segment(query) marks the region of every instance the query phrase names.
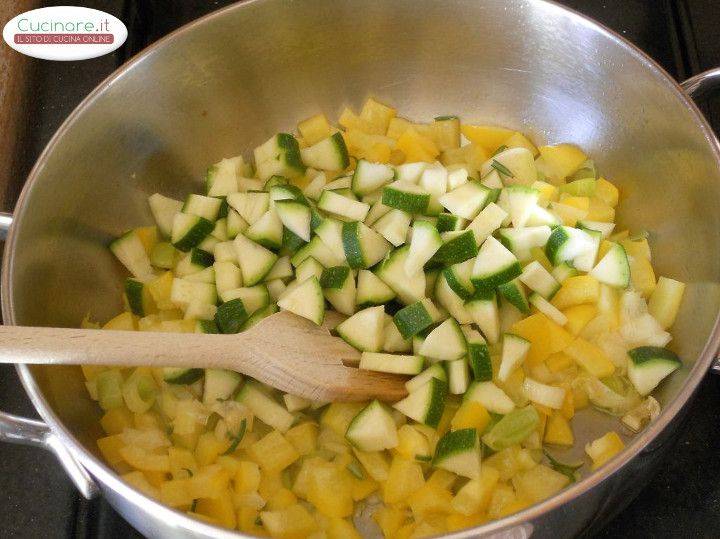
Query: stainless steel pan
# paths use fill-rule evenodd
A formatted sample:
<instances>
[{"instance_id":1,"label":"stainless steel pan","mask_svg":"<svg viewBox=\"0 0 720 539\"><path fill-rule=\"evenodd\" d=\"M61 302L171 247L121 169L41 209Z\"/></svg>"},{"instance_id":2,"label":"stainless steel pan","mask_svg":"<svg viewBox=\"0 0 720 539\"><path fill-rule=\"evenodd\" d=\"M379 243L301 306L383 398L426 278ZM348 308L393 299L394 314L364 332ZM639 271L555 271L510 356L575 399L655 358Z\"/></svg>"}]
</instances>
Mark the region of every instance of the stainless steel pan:
<instances>
[{"instance_id":1,"label":"stainless steel pan","mask_svg":"<svg viewBox=\"0 0 720 539\"><path fill-rule=\"evenodd\" d=\"M335 116L345 104L357 106L371 94L418 120L449 112L471 121L507 125L528 132L539 142L575 142L596 158L602 171L619 184L626 195L619 218L627 226L651 230L658 272L690 283L674 334L686 367L662 387L663 414L608 465L549 500L504 519L453 536L564 537L598 526L622 508L644 485L676 429L686 403L709 368L718 347L717 315L720 309L720 145L688 95L709 89L720 76L718 71L696 77L681 88L649 58L614 33L554 3L529 0L303 0L256 0L229 7L188 25L152 46L108 78L67 119L37 162L20 197L7 238L2 278L2 313L7 324L76 326L88 311L101 320L119 309L121 272L104 245L128 226L150 221L145 196L156 191L178 196L196 187L208 163L249 150L276 131L292 129L296 122L320 110ZM122 482L96 455L99 410L86 394L77 368L19 367L20 378L45 423L7 416L0 419L0 435L4 440L43 445L55 451L85 496L100 490L123 516L144 534L154 537L237 537L234 533L190 519L145 497ZM592 437L618 424L613 420L586 411L575 420L578 451Z\"/></svg>"}]
</instances>

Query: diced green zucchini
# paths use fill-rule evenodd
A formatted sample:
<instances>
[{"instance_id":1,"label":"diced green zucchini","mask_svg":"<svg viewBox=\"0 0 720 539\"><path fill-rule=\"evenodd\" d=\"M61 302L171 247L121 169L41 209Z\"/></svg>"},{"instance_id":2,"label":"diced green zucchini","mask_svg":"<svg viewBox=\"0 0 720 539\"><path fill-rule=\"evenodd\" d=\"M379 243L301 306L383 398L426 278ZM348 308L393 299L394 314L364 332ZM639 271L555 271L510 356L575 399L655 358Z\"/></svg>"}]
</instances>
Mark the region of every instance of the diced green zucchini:
<instances>
[{"instance_id":1,"label":"diced green zucchini","mask_svg":"<svg viewBox=\"0 0 720 539\"><path fill-rule=\"evenodd\" d=\"M371 226L392 209L392 208L383 204L381 199L376 200L378 201L373 202L371 207L364 221L366 225ZM368 201L362 200L366 203Z\"/></svg>"},{"instance_id":2,"label":"diced green zucchini","mask_svg":"<svg viewBox=\"0 0 720 539\"><path fill-rule=\"evenodd\" d=\"M467 349L464 335L457 322L452 317L443 322L429 333L426 337L420 349L420 355L436 360L443 361L450 361L458 359L465 356Z\"/></svg>"},{"instance_id":3,"label":"diced green zucchini","mask_svg":"<svg viewBox=\"0 0 720 539\"><path fill-rule=\"evenodd\" d=\"M247 228L243 234L249 239L269 249L278 249L282 246L283 232L283 224L277 212L274 208L269 208L260 218Z\"/></svg>"},{"instance_id":4,"label":"diced green zucchini","mask_svg":"<svg viewBox=\"0 0 720 539\"><path fill-rule=\"evenodd\" d=\"M216 285L210 283L190 281L186 279L176 277L173 280L171 288L171 302L180 307L186 307L191 301L196 300L202 303L209 304L215 304L217 301Z\"/></svg>"},{"instance_id":5,"label":"diced green zucchini","mask_svg":"<svg viewBox=\"0 0 720 539\"><path fill-rule=\"evenodd\" d=\"M422 369L424 361L422 357L413 355L405 355L369 352L362 352L360 362L358 366L359 369L396 374L409 375L414 375L419 373Z\"/></svg>"},{"instance_id":6,"label":"diced green zucchini","mask_svg":"<svg viewBox=\"0 0 720 539\"><path fill-rule=\"evenodd\" d=\"M505 246L513 252L518 259L523 260L528 260L531 256L530 252L532 248L545 246L551 234L551 230L549 226L544 225L540 226L527 227L519 229L513 228L503 228L498 231L498 238Z\"/></svg>"},{"instance_id":7,"label":"diced green zucchini","mask_svg":"<svg viewBox=\"0 0 720 539\"><path fill-rule=\"evenodd\" d=\"M511 185L506 187L509 212L513 226L516 228L521 228L525 227L534 210L537 205L539 198L539 192L531 187L524 185Z\"/></svg>"},{"instance_id":8,"label":"diced green zucchini","mask_svg":"<svg viewBox=\"0 0 720 539\"><path fill-rule=\"evenodd\" d=\"M250 225L242 218L238 212L233 209L229 209L228 211L226 231L229 240L234 239L237 234L245 231Z\"/></svg>"},{"instance_id":9,"label":"diced green zucchini","mask_svg":"<svg viewBox=\"0 0 720 539\"><path fill-rule=\"evenodd\" d=\"M463 230L468 226L468 220L453 214L443 212L438 215L435 225L438 232L458 231Z\"/></svg>"},{"instance_id":10,"label":"diced green zucchini","mask_svg":"<svg viewBox=\"0 0 720 539\"><path fill-rule=\"evenodd\" d=\"M406 275L413 276L421 272L424 266L436 253L443 245L442 239L435 226L431 223L426 221L417 220L413 223L412 232L412 237L404 266Z\"/></svg>"},{"instance_id":11,"label":"diced green zucchini","mask_svg":"<svg viewBox=\"0 0 720 539\"><path fill-rule=\"evenodd\" d=\"M637 390L642 395L646 395L653 391L663 379L682 366L682 363L675 353L665 348L650 346L643 346L630 350L628 353L630 360L628 363L628 377Z\"/></svg>"},{"instance_id":12,"label":"diced green zucchini","mask_svg":"<svg viewBox=\"0 0 720 539\"><path fill-rule=\"evenodd\" d=\"M380 352L383 346L385 318L384 307L378 306L365 309L356 313L338 325L335 330L342 338L352 346L363 352Z\"/></svg>"},{"instance_id":13,"label":"diced green zucchini","mask_svg":"<svg viewBox=\"0 0 720 539\"><path fill-rule=\"evenodd\" d=\"M515 404L506 393L491 381L484 381L480 382L473 382L465 395L463 399L478 402L490 412L500 414L508 414L515 408Z\"/></svg>"},{"instance_id":14,"label":"diced green zucchini","mask_svg":"<svg viewBox=\"0 0 720 539\"><path fill-rule=\"evenodd\" d=\"M235 210L244 221L251 225L258 221L269 208L270 202L270 195L266 192L254 192L247 192L235 193L228 195L226 199L230 207Z\"/></svg>"},{"instance_id":15,"label":"diced green zucchini","mask_svg":"<svg viewBox=\"0 0 720 539\"><path fill-rule=\"evenodd\" d=\"M280 310L286 310L310 320L316 324L321 325L324 318L325 310L325 304L323 294L317 277L312 277L299 284L290 291L282 296L277 303Z\"/></svg>"},{"instance_id":16,"label":"diced green zucchini","mask_svg":"<svg viewBox=\"0 0 720 539\"><path fill-rule=\"evenodd\" d=\"M428 164L424 162L416 162L414 163L406 163L401 165L395 166L395 180L417 184L421 176Z\"/></svg>"},{"instance_id":17,"label":"diced green zucchini","mask_svg":"<svg viewBox=\"0 0 720 539\"><path fill-rule=\"evenodd\" d=\"M302 160L305 165L316 169L328 171L338 171L343 170L349 165L349 158L347 148L341 133L337 132L329 137L318 142L311 147L300 149Z\"/></svg>"},{"instance_id":18,"label":"diced green zucchini","mask_svg":"<svg viewBox=\"0 0 720 539\"><path fill-rule=\"evenodd\" d=\"M320 280L320 284L325 297L337 312L350 316L355 312L356 298L356 288L354 275L348 266L337 266L323 270Z\"/></svg>"},{"instance_id":19,"label":"diced green zucchini","mask_svg":"<svg viewBox=\"0 0 720 539\"><path fill-rule=\"evenodd\" d=\"M425 274L421 271L416 272L413 276L406 275L405 267L410 247L404 246L389 253L376 272L376 275L396 293L401 302L408 305L425 298L426 280Z\"/></svg>"},{"instance_id":20,"label":"diced green zucchini","mask_svg":"<svg viewBox=\"0 0 720 539\"><path fill-rule=\"evenodd\" d=\"M174 262L177 251L169 242L159 242L154 245L150 255L150 261L152 265L157 268L172 269L174 265Z\"/></svg>"},{"instance_id":21,"label":"diced green zucchini","mask_svg":"<svg viewBox=\"0 0 720 539\"><path fill-rule=\"evenodd\" d=\"M598 231L583 228L579 227L587 233L589 237L591 245L587 251L573 259L573 265L578 271L585 272L590 272L595 265L602 237L602 233Z\"/></svg>"},{"instance_id":22,"label":"diced green zucchini","mask_svg":"<svg viewBox=\"0 0 720 539\"><path fill-rule=\"evenodd\" d=\"M323 219L322 223L315 229L315 233L330 250L335 254L338 259L345 259L345 255L342 237L342 233L343 223L339 220L328 217L328 218Z\"/></svg>"},{"instance_id":23,"label":"diced green zucchini","mask_svg":"<svg viewBox=\"0 0 720 539\"><path fill-rule=\"evenodd\" d=\"M483 178L493 169L497 171L504 183L513 184L530 185L537 180L537 170L532 152L525 148L521 147L517 147L504 150L493 156L481 166L480 174Z\"/></svg>"},{"instance_id":24,"label":"diced green zucchini","mask_svg":"<svg viewBox=\"0 0 720 539\"><path fill-rule=\"evenodd\" d=\"M278 312L278 308L276 304L271 303L257 310L248 318L242 326L242 331L248 330L259 323L264 319Z\"/></svg>"},{"instance_id":25,"label":"diced green zucchini","mask_svg":"<svg viewBox=\"0 0 720 539\"><path fill-rule=\"evenodd\" d=\"M601 233L601 239L607 239L612 233L615 227L615 223L609 222L602 222L587 220L577 220L577 227L583 229L596 231Z\"/></svg>"},{"instance_id":26,"label":"diced green zucchini","mask_svg":"<svg viewBox=\"0 0 720 539\"><path fill-rule=\"evenodd\" d=\"M241 299L237 298L221 304L218 308L215 317L216 324L221 333L228 334L232 334L240 332L243 324L247 319L249 314L245 308Z\"/></svg>"},{"instance_id":27,"label":"diced green zucchini","mask_svg":"<svg viewBox=\"0 0 720 539\"><path fill-rule=\"evenodd\" d=\"M323 242L319 236L314 236L311 241L300 248L295 253L291 258L291 262L293 266L298 267L303 261L309 257L316 259L319 263L326 267L341 265L345 263L345 257L340 257Z\"/></svg>"},{"instance_id":28,"label":"diced green zucchini","mask_svg":"<svg viewBox=\"0 0 720 539\"><path fill-rule=\"evenodd\" d=\"M263 391L259 383L252 381L247 381L238 394L235 400L244 404L259 419L264 423L269 426L276 429L282 433L286 432L291 427L295 420L295 416L288 412L282 405L278 403Z\"/></svg>"},{"instance_id":29,"label":"diced green zucchini","mask_svg":"<svg viewBox=\"0 0 720 539\"><path fill-rule=\"evenodd\" d=\"M213 265L215 256L199 248L193 248L180 260L175 268L175 276L184 277L198 272Z\"/></svg>"},{"instance_id":30,"label":"diced green zucchini","mask_svg":"<svg viewBox=\"0 0 720 539\"><path fill-rule=\"evenodd\" d=\"M209 320L196 320L196 326L195 333L218 334L219 330L213 316L213 319Z\"/></svg>"},{"instance_id":31,"label":"diced green zucchini","mask_svg":"<svg viewBox=\"0 0 720 539\"><path fill-rule=\"evenodd\" d=\"M627 255L623 246L615 242L594 268L590 271L590 275L594 277L599 281L613 287L620 288L627 288L630 282L630 268Z\"/></svg>"},{"instance_id":32,"label":"diced green zucchini","mask_svg":"<svg viewBox=\"0 0 720 539\"><path fill-rule=\"evenodd\" d=\"M431 259L431 262L449 265L460 263L474 257L478 254L478 247L472 230L463 231L445 232L441 235L443 243Z\"/></svg>"},{"instance_id":33,"label":"diced green zucchini","mask_svg":"<svg viewBox=\"0 0 720 539\"><path fill-rule=\"evenodd\" d=\"M459 395L464 394L468 387L470 382L470 378L467 359L463 357L456 360L449 361L446 363L448 374L448 389L450 394Z\"/></svg>"},{"instance_id":34,"label":"diced green zucchini","mask_svg":"<svg viewBox=\"0 0 720 539\"><path fill-rule=\"evenodd\" d=\"M299 150L299 146L297 141L291 134L283 133L278 133L261 145L254 149L254 158L256 164L271 159L275 159L281 153L288 151Z\"/></svg>"},{"instance_id":35,"label":"diced green zucchini","mask_svg":"<svg viewBox=\"0 0 720 539\"><path fill-rule=\"evenodd\" d=\"M508 302L518 309L522 313L526 315L530 313L530 308L522 282L516 278L511 281L499 285L497 289L501 296L505 298Z\"/></svg>"},{"instance_id":36,"label":"diced green zucchini","mask_svg":"<svg viewBox=\"0 0 720 539\"><path fill-rule=\"evenodd\" d=\"M352 199L342 195L335 191L329 190L324 190L318 202L318 208L322 210L350 221L360 221L364 220L368 213L370 208L369 204Z\"/></svg>"},{"instance_id":37,"label":"diced green zucchini","mask_svg":"<svg viewBox=\"0 0 720 539\"><path fill-rule=\"evenodd\" d=\"M475 289L471 281L471 276L475 262L473 258L468 260L452 265L442 271L449 286L457 295L466 300L472 297Z\"/></svg>"},{"instance_id":38,"label":"diced green zucchini","mask_svg":"<svg viewBox=\"0 0 720 539\"><path fill-rule=\"evenodd\" d=\"M305 241L310 241L311 227L311 219L312 215L310 207L301 202L290 200L275 201L275 207L278 215L284 226Z\"/></svg>"},{"instance_id":39,"label":"diced green zucchini","mask_svg":"<svg viewBox=\"0 0 720 539\"><path fill-rule=\"evenodd\" d=\"M214 267L208 267L199 272L193 273L184 277L185 280L191 282L198 282L212 284L214 285L215 281Z\"/></svg>"},{"instance_id":40,"label":"diced green zucchini","mask_svg":"<svg viewBox=\"0 0 720 539\"><path fill-rule=\"evenodd\" d=\"M411 215L401 210L393 209L384 215L374 223L373 228L395 247L402 245L406 240L411 219Z\"/></svg>"},{"instance_id":41,"label":"diced green zucchini","mask_svg":"<svg viewBox=\"0 0 720 539\"><path fill-rule=\"evenodd\" d=\"M289 184L289 180L283 176L279 175L273 175L265 181L263 189L266 191L270 192L273 187L278 186L283 186Z\"/></svg>"},{"instance_id":42,"label":"diced green zucchini","mask_svg":"<svg viewBox=\"0 0 720 539\"><path fill-rule=\"evenodd\" d=\"M348 426L345 436L353 446L362 451L381 451L398 446L398 439L397 428L391 412L380 401L374 400L354 417Z\"/></svg>"},{"instance_id":43,"label":"diced green zucchini","mask_svg":"<svg viewBox=\"0 0 720 539\"><path fill-rule=\"evenodd\" d=\"M438 312L430 299L423 299L401 309L394 315L393 320L403 338L408 339L429 327L438 320Z\"/></svg>"},{"instance_id":44,"label":"diced green zucchini","mask_svg":"<svg viewBox=\"0 0 720 539\"><path fill-rule=\"evenodd\" d=\"M468 363L475 381L492 381L493 375L492 363L490 357L488 345L483 337L474 329L464 326L463 331L465 334L467 345L467 357Z\"/></svg>"},{"instance_id":45,"label":"diced green zucchini","mask_svg":"<svg viewBox=\"0 0 720 539\"><path fill-rule=\"evenodd\" d=\"M234 245L233 241L227 241L225 242L220 242L216 244L213 250L215 261L222 262L230 262L237 263L237 254Z\"/></svg>"},{"instance_id":46,"label":"diced green zucchini","mask_svg":"<svg viewBox=\"0 0 720 539\"><path fill-rule=\"evenodd\" d=\"M392 317L386 314L385 318L383 334L382 351L390 353L407 352L412 352L412 342L403 338L394 322Z\"/></svg>"},{"instance_id":47,"label":"diced green zucchini","mask_svg":"<svg viewBox=\"0 0 720 539\"><path fill-rule=\"evenodd\" d=\"M395 298L395 292L378 277L369 270L362 269L358 271L356 301L358 308L363 308L367 306L383 305Z\"/></svg>"},{"instance_id":48,"label":"diced green zucchini","mask_svg":"<svg viewBox=\"0 0 720 539\"><path fill-rule=\"evenodd\" d=\"M199 320L214 321L217 310L217 306L213 304L207 304L194 300L188 304L184 314L184 319L189 320Z\"/></svg>"},{"instance_id":49,"label":"diced green zucchini","mask_svg":"<svg viewBox=\"0 0 720 539\"><path fill-rule=\"evenodd\" d=\"M218 198L205 196L197 194L190 194L186 199L181 211L184 213L198 216L213 222L218 218L218 213L222 204L222 200Z\"/></svg>"},{"instance_id":50,"label":"diced green zucchini","mask_svg":"<svg viewBox=\"0 0 720 539\"><path fill-rule=\"evenodd\" d=\"M448 311L450 315L457 320L459 324L469 324L473 321L469 311L465 307L465 300L456 293L450 286L448 282L447 277L444 272L441 272L436 281L434 292L437 302Z\"/></svg>"},{"instance_id":51,"label":"diced green zucchini","mask_svg":"<svg viewBox=\"0 0 720 539\"><path fill-rule=\"evenodd\" d=\"M445 399L447 392L447 387L446 383L435 378L431 377L429 381L413 391L405 398L393 405L393 407L409 418L434 428L438 426L441 417L445 406Z\"/></svg>"},{"instance_id":52,"label":"diced green zucchini","mask_svg":"<svg viewBox=\"0 0 720 539\"><path fill-rule=\"evenodd\" d=\"M359 221L343 223L342 236L345 257L351 268L367 268L373 266L382 260L391 249L389 242L376 232Z\"/></svg>"},{"instance_id":53,"label":"diced green zucchini","mask_svg":"<svg viewBox=\"0 0 720 539\"><path fill-rule=\"evenodd\" d=\"M109 247L111 251L115 256L126 268L135 277L143 279L153 275L153 270L149 259L142 242L135 231L129 231L112 242Z\"/></svg>"},{"instance_id":54,"label":"diced green zucchini","mask_svg":"<svg viewBox=\"0 0 720 539\"><path fill-rule=\"evenodd\" d=\"M396 171L389 165L378 163L371 163L364 159L359 159L352 177L352 189L355 194L362 196L374 192L393 180Z\"/></svg>"},{"instance_id":55,"label":"diced green zucchini","mask_svg":"<svg viewBox=\"0 0 720 539\"><path fill-rule=\"evenodd\" d=\"M470 315L472 320L479 328L487 340L492 344L498 343L500 336L500 324L499 313L496 296L494 292L478 294L466 302L465 308Z\"/></svg>"},{"instance_id":56,"label":"diced green zucchini","mask_svg":"<svg viewBox=\"0 0 720 539\"><path fill-rule=\"evenodd\" d=\"M150 313L149 311L153 303L152 298L145 284L140 280L132 278L127 278L124 286L124 290L128 305L132 313L139 317L143 317Z\"/></svg>"},{"instance_id":57,"label":"diced green zucchini","mask_svg":"<svg viewBox=\"0 0 720 539\"><path fill-rule=\"evenodd\" d=\"M181 211L183 203L174 199L166 197L156 192L147 199L152 213L159 230L165 238L171 238L173 223L175 215Z\"/></svg>"},{"instance_id":58,"label":"diced green zucchini","mask_svg":"<svg viewBox=\"0 0 720 539\"><path fill-rule=\"evenodd\" d=\"M202 378L204 374L204 369L196 368L175 368L167 367L163 369L163 379L166 383L180 385L189 385L194 383Z\"/></svg>"},{"instance_id":59,"label":"diced green zucchini","mask_svg":"<svg viewBox=\"0 0 720 539\"><path fill-rule=\"evenodd\" d=\"M255 156L256 174L259 179L264 182L273 175L280 175L292 179L300 176L304 174L306 168L301 159L299 147L297 141L292 135L281 133L272 138L262 145L255 149Z\"/></svg>"},{"instance_id":60,"label":"diced green zucchini","mask_svg":"<svg viewBox=\"0 0 720 539\"><path fill-rule=\"evenodd\" d=\"M186 252L199 245L211 233L214 228L214 224L210 221L201 217L184 213L179 213L175 215L171 237L171 241L177 249Z\"/></svg>"},{"instance_id":61,"label":"diced green zucchini","mask_svg":"<svg viewBox=\"0 0 720 539\"><path fill-rule=\"evenodd\" d=\"M568 321L567 316L558 309L538 293L532 293L529 297L529 303L535 307L538 311L542 313L560 326L564 326Z\"/></svg>"},{"instance_id":62,"label":"diced green zucchini","mask_svg":"<svg viewBox=\"0 0 720 539\"><path fill-rule=\"evenodd\" d=\"M437 379L443 383L447 383L447 374L441 363L436 363L431 365L426 369L412 378L408 380L405 384L408 393L412 393L417 389L423 386L433 378Z\"/></svg>"},{"instance_id":63,"label":"diced green zucchini","mask_svg":"<svg viewBox=\"0 0 720 539\"><path fill-rule=\"evenodd\" d=\"M251 314L269 304L271 299L268 288L265 284L259 284L251 287L240 287L225 291L221 295L222 301L227 302L237 299L241 300L245 309L247 314Z\"/></svg>"},{"instance_id":64,"label":"diced green zucchini","mask_svg":"<svg viewBox=\"0 0 720 539\"><path fill-rule=\"evenodd\" d=\"M592 249L594 245L593 241L589 234L585 231L567 226L558 226L552 232L547 242L545 249L547 257L554 266L566 261L570 261Z\"/></svg>"},{"instance_id":65,"label":"diced green zucchini","mask_svg":"<svg viewBox=\"0 0 720 539\"><path fill-rule=\"evenodd\" d=\"M521 267L516 257L494 237L490 236L485 241L479 250L473 270L472 279L473 285L479 290L491 290L504 283L513 279L521 274Z\"/></svg>"},{"instance_id":66,"label":"diced green zucchini","mask_svg":"<svg viewBox=\"0 0 720 539\"><path fill-rule=\"evenodd\" d=\"M470 220L474 219L489 201L490 189L475 181L470 181L443 195L439 199L440 204L452 214Z\"/></svg>"},{"instance_id":67,"label":"diced green zucchini","mask_svg":"<svg viewBox=\"0 0 720 539\"><path fill-rule=\"evenodd\" d=\"M539 205L533 208L531 214L526 223L526 226L550 226L552 229L562 223L561 219L551 212Z\"/></svg>"},{"instance_id":68,"label":"diced green zucchini","mask_svg":"<svg viewBox=\"0 0 720 539\"><path fill-rule=\"evenodd\" d=\"M522 442L535 431L540 420L539 415L534 406L528 404L528 406L514 410L508 413L495 424L482 438L483 443L495 451L499 451L508 447L519 444Z\"/></svg>"},{"instance_id":69,"label":"diced green zucchini","mask_svg":"<svg viewBox=\"0 0 720 539\"><path fill-rule=\"evenodd\" d=\"M211 406L217 402L230 399L242 381L242 375L234 371L222 369L205 369L205 377L203 389L203 403L207 406Z\"/></svg>"},{"instance_id":70,"label":"diced green zucchini","mask_svg":"<svg viewBox=\"0 0 720 539\"><path fill-rule=\"evenodd\" d=\"M404 181L395 181L383 189L382 204L389 207L398 209L410 214L419 214L423 213L427 210L430 199L430 193L418 185Z\"/></svg>"},{"instance_id":71,"label":"diced green zucchini","mask_svg":"<svg viewBox=\"0 0 720 539\"><path fill-rule=\"evenodd\" d=\"M238 288L242 285L242 274L240 268L232 262L216 262L212 265L215 271L215 282L218 294L222 295L226 291Z\"/></svg>"},{"instance_id":72,"label":"diced green zucchini","mask_svg":"<svg viewBox=\"0 0 720 539\"><path fill-rule=\"evenodd\" d=\"M560 285L552 275L537 261L533 261L525 266L519 278L529 289L540 294L543 298L550 299L555 294L560 287Z\"/></svg>"},{"instance_id":73,"label":"diced green zucchini","mask_svg":"<svg viewBox=\"0 0 720 539\"><path fill-rule=\"evenodd\" d=\"M507 332L503 337L501 362L498 372L498 379L502 382L506 382L510 375L524 360L530 348L530 342L523 338Z\"/></svg>"},{"instance_id":74,"label":"diced green zucchini","mask_svg":"<svg viewBox=\"0 0 720 539\"><path fill-rule=\"evenodd\" d=\"M238 234L234 240L234 245L236 250L238 262L242 272L243 282L245 286L251 286L262 281L265 276L270 272L278 258L276 254L248 238L242 234Z\"/></svg>"},{"instance_id":75,"label":"diced green zucchini","mask_svg":"<svg viewBox=\"0 0 720 539\"><path fill-rule=\"evenodd\" d=\"M496 230L501 227L506 218L508 218L508 213L496 204L491 202L475 217L467 227L467 230L471 230L475 236L476 244L481 245Z\"/></svg>"},{"instance_id":76,"label":"diced green zucchini","mask_svg":"<svg viewBox=\"0 0 720 539\"><path fill-rule=\"evenodd\" d=\"M266 275L264 280L267 281L278 279L284 279L289 278L293 276L293 269L288 256L283 256L278 258L269 273Z\"/></svg>"},{"instance_id":77,"label":"diced green zucchini","mask_svg":"<svg viewBox=\"0 0 720 539\"><path fill-rule=\"evenodd\" d=\"M438 215L443 209L438 199L447 192L447 170L440 164L428 165L423 172L417 184L430 194L430 199L427 207L425 211L426 215Z\"/></svg>"},{"instance_id":78,"label":"diced green zucchini","mask_svg":"<svg viewBox=\"0 0 720 539\"><path fill-rule=\"evenodd\" d=\"M298 283L302 282L311 277L314 276L319 280L321 279L324 272L323 266L312 257L307 257L296 269L295 276Z\"/></svg>"},{"instance_id":79,"label":"diced green zucchini","mask_svg":"<svg viewBox=\"0 0 720 539\"><path fill-rule=\"evenodd\" d=\"M446 432L438 442L433 460L433 467L443 469L461 476L477 480L480 474L480 463L481 455L479 438L476 430L473 427Z\"/></svg>"},{"instance_id":80,"label":"diced green zucchini","mask_svg":"<svg viewBox=\"0 0 720 539\"><path fill-rule=\"evenodd\" d=\"M573 266L571 262L565 261L555 267L552 272L552 275L557 281L560 285L568 278L574 276L578 275L578 271Z\"/></svg>"},{"instance_id":81,"label":"diced green zucchini","mask_svg":"<svg viewBox=\"0 0 720 539\"><path fill-rule=\"evenodd\" d=\"M303 193L305 197L314 201L317 201L321 195L323 190L327 183L327 178L325 172L319 172L308 184L304 189Z\"/></svg>"}]
</instances>

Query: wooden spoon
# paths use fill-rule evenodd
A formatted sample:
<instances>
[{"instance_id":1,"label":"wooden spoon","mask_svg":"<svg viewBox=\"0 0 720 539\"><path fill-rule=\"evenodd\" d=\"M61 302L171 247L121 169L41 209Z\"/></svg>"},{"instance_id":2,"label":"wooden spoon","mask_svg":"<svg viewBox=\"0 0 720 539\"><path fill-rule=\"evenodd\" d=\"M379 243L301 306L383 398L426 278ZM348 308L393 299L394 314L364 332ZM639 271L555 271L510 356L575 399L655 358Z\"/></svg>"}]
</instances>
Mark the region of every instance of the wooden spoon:
<instances>
[{"instance_id":1,"label":"wooden spoon","mask_svg":"<svg viewBox=\"0 0 720 539\"><path fill-rule=\"evenodd\" d=\"M376 398L386 401L397 401L407 394L403 379L399 376L356 369L345 365L359 362L360 353L342 340L331 335L327 327L319 326L299 316L283 311L266 318L246 332L231 335L192 333L170 333L92 330L88 329L0 326L0 363L136 366L198 368L223 368L239 372L288 393L313 400L332 401L360 401Z\"/></svg>"}]
</instances>

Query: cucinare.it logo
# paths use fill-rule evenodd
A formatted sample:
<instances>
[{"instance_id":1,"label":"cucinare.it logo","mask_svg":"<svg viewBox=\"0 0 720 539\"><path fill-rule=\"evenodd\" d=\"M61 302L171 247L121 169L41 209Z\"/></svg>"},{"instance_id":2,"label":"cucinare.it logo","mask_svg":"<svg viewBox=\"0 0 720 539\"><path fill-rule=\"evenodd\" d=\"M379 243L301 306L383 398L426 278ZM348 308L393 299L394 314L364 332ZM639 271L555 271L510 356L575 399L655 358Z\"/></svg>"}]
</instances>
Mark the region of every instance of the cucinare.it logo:
<instances>
[{"instance_id":1,"label":"cucinare.it logo","mask_svg":"<svg viewBox=\"0 0 720 539\"><path fill-rule=\"evenodd\" d=\"M59 6L32 10L21 14L8 21L3 30L3 38L10 47L23 54L41 59L67 61L94 58L114 51L124 43L127 37L127 29L121 20L105 12L88 8L69 6Z\"/></svg>"}]
</instances>

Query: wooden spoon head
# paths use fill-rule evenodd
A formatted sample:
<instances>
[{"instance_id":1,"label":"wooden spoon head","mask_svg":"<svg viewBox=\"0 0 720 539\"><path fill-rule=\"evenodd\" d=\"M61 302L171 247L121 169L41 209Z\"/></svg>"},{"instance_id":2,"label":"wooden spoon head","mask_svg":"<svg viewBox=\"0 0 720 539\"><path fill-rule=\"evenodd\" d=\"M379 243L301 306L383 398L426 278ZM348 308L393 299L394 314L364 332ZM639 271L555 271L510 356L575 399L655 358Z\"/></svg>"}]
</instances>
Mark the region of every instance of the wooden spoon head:
<instances>
[{"instance_id":1,"label":"wooden spoon head","mask_svg":"<svg viewBox=\"0 0 720 539\"><path fill-rule=\"evenodd\" d=\"M306 319L286 311L282 311L264 319L246 333L256 352L265 354L266 367L256 378L267 384L295 395L316 400L341 401L361 401L375 398L386 401L396 401L407 395L403 378L399 376L362 370L345 365L358 363L361 353L340 338L331 335L327 327L317 325ZM328 323L333 327L340 321L336 318Z\"/></svg>"}]
</instances>

